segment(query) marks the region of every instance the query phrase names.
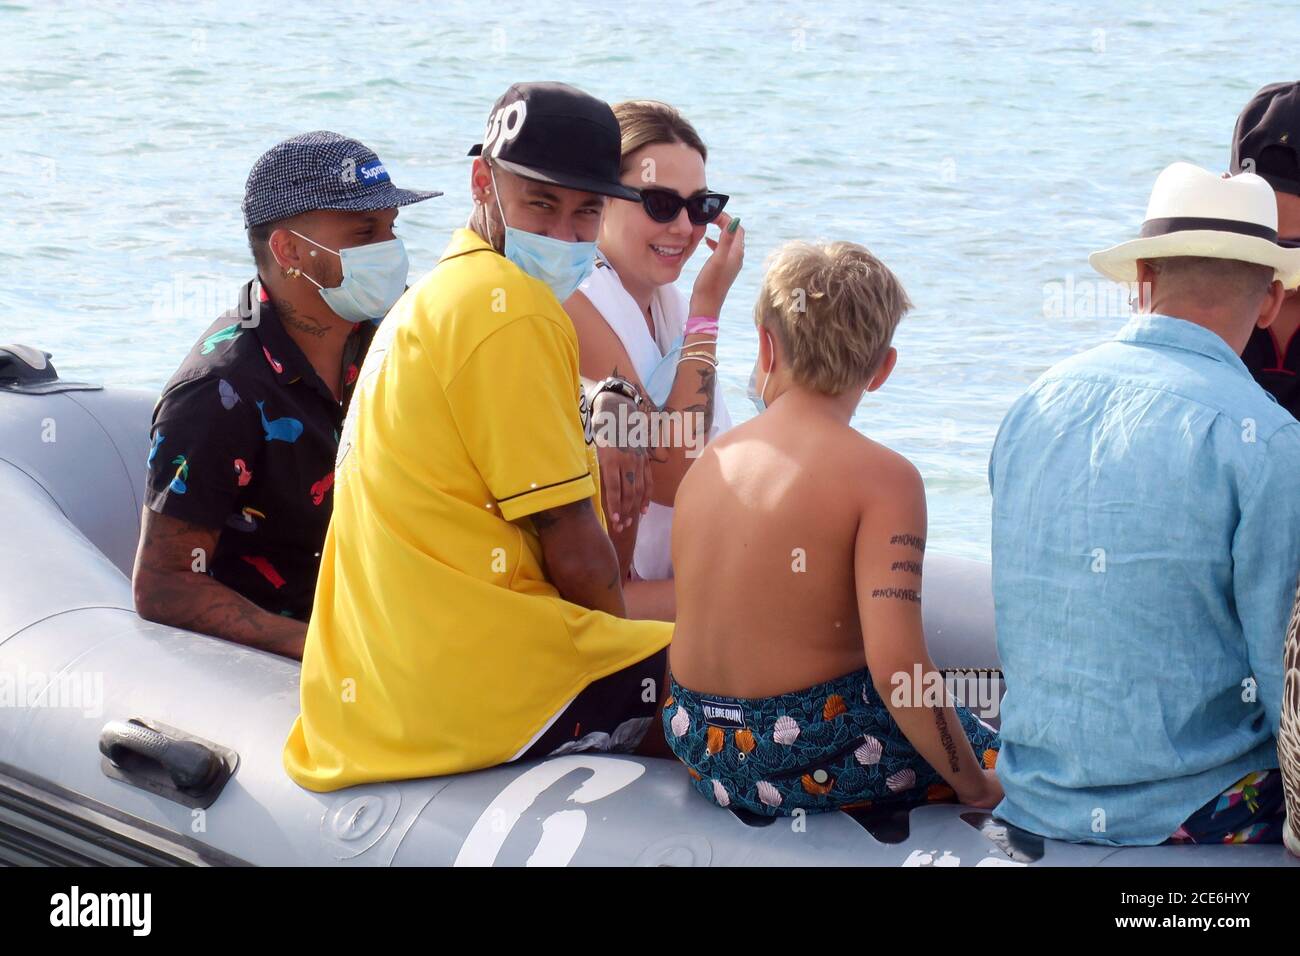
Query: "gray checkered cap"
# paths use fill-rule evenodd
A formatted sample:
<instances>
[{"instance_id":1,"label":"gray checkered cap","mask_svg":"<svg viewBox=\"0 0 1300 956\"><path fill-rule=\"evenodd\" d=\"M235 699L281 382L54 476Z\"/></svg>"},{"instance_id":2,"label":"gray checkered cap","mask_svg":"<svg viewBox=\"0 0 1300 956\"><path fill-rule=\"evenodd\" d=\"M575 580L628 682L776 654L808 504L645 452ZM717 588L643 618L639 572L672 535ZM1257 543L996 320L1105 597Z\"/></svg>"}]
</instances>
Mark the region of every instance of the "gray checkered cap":
<instances>
[{"instance_id":1,"label":"gray checkered cap","mask_svg":"<svg viewBox=\"0 0 1300 956\"><path fill-rule=\"evenodd\" d=\"M394 186L384 165L373 151L358 141L330 131L314 131L286 139L265 152L254 165L247 180L242 209L246 229L265 223L285 219L309 211L325 209L360 211L395 208L442 195L440 191L420 191L401 189Z\"/></svg>"}]
</instances>

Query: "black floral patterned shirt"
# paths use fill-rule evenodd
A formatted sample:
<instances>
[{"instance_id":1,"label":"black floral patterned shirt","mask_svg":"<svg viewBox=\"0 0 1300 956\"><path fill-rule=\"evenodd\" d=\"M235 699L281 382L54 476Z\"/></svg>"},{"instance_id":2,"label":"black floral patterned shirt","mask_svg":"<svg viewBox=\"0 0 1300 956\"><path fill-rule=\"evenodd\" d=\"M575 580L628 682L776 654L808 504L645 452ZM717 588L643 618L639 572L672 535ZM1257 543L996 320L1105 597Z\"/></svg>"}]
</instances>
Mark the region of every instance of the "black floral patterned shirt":
<instances>
[{"instance_id":1,"label":"black floral patterned shirt","mask_svg":"<svg viewBox=\"0 0 1300 956\"><path fill-rule=\"evenodd\" d=\"M340 430L358 372L376 327L371 323L361 323L350 337L343 358L342 401L336 399L285 330L258 280L244 286L238 307L219 318L198 341L165 388L153 414L145 504L155 512L220 531L214 555L195 555L195 566L268 611L306 621L310 615L322 549L332 509L333 472Z\"/></svg>"}]
</instances>

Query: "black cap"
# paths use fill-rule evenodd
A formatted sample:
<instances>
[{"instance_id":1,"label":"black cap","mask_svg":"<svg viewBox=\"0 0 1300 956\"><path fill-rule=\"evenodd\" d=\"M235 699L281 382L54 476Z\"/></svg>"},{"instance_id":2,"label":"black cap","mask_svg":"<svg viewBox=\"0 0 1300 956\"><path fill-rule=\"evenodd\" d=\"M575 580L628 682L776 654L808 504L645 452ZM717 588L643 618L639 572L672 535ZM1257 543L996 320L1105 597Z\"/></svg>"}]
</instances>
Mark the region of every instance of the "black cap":
<instances>
[{"instance_id":1,"label":"black cap","mask_svg":"<svg viewBox=\"0 0 1300 956\"><path fill-rule=\"evenodd\" d=\"M1277 191L1300 195L1300 82L1288 82L1269 85L1258 91L1239 116L1234 134L1230 167L1231 173L1253 172L1261 176Z\"/></svg>"},{"instance_id":2,"label":"black cap","mask_svg":"<svg viewBox=\"0 0 1300 956\"><path fill-rule=\"evenodd\" d=\"M399 207L441 195L439 191L416 191L395 188L384 165L373 151L358 141L330 131L316 131L295 136L278 143L259 158L248 176L242 207L246 229L265 223L289 218L304 212L327 209L354 211L367 211Z\"/></svg>"},{"instance_id":3,"label":"black cap","mask_svg":"<svg viewBox=\"0 0 1300 956\"><path fill-rule=\"evenodd\" d=\"M486 155L503 168L524 178L638 202L640 193L620 183L621 141L620 127L608 104L565 83L515 83L495 102L482 142L469 149L470 156Z\"/></svg>"}]
</instances>

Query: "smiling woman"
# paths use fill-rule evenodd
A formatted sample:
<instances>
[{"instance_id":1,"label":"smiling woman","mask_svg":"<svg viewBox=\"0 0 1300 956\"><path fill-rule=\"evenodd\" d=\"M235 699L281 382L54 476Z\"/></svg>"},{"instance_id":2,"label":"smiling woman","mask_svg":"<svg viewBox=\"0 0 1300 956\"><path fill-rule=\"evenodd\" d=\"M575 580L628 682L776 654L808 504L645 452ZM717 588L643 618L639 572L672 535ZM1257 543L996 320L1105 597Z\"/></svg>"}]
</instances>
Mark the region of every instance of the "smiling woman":
<instances>
[{"instance_id":1,"label":"smiling woman","mask_svg":"<svg viewBox=\"0 0 1300 956\"><path fill-rule=\"evenodd\" d=\"M638 192L640 201L609 201L602 221L598 243L601 258L594 273L565 304L579 336L582 376L597 381L613 374L628 379L650 402L654 410L682 419L683 430L669 432L680 440L654 443L650 450L652 488L649 507L637 522L638 509L625 506L644 489L610 487L626 479L626 472L610 468L604 471L607 502L624 501L623 515L607 514L626 574L635 581L626 591L632 613L664 614L654 587L642 587L635 579L658 582L672 577L669 549L672 506L679 483L705 441L731 425L726 409L718 395L716 346L719 311L743 261L744 237L738 221L722 211L729 197L708 189L705 171L707 149L694 127L672 106L641 99L614 105L621 132L621 182ZM673 284L703 239L714 253L698 275L689 304ZM710 222L724 230L717 241L704 237Z\"/></svg>"}]
</instances>

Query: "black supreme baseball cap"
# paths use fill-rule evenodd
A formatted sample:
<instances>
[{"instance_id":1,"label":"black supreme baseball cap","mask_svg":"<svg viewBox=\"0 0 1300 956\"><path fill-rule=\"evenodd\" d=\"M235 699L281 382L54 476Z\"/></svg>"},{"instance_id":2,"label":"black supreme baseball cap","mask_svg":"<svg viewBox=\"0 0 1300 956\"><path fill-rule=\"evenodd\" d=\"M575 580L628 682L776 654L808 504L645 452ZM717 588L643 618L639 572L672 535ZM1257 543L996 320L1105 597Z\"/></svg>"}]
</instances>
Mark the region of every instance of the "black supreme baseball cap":
<instances>
[{"instance_id":1,"label":"black supreme baseball cap","mask_svg":"<svg viewBox=\"0 0 1300 956\"><path fill-rule=\"evenodd\" d=\"M1300 82L1270 84L1258 91L1239 116L1234 133L1230 169L1232 173L1253 172L1261 176L1279 192L1300 195Z\"/></svg>"},{"instance_id":2,"label":"black supreme baseball cap","mask_svg":"<svg viewBox=\"0 0 1300 956\"><path fill-rule=\"evenodd\" d=\"M620 183L621 137L619 125L608 104L570 85L552 82L513 84L495 103L482 142L470 148L469 156L483 155L502 168L526 178L555 185L638 202L641 194Z\"/></svg>"}]
</instances>

